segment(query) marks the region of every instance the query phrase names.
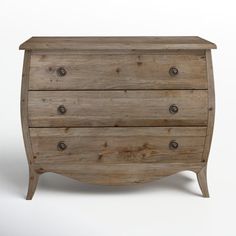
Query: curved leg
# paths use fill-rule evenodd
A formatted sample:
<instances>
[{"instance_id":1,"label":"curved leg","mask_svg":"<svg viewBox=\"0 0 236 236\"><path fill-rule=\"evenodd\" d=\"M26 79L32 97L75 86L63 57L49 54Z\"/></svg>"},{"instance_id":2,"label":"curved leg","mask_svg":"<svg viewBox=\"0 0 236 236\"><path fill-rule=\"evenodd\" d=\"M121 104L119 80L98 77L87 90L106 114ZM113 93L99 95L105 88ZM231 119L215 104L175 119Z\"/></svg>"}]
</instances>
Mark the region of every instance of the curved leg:
<instances>
[{"instance_id":1,"label":"curved leg","mask_svg":"<svg viewBox=\"0 0 236 236\"><path fill-rule=\"evenodd\" d=\"M30 168L29 173L29 179L28 192L26 198L26 200L31 200L35 192L39 177L39 174L34 171L34 170Z\"/></svg>"},{"instance_id":2,"label":"curved leg","mask_svg":"<svg viewBox=\"0 0 236 236\"><path fill-rule=\"evenodd\" d=\"M203 195L203 197L204 197L208 198L209 196L208 188L207 183L207 168L205 165L197 174L196 172L197 176L198 182Z\"/></svg>"}]
</instances>

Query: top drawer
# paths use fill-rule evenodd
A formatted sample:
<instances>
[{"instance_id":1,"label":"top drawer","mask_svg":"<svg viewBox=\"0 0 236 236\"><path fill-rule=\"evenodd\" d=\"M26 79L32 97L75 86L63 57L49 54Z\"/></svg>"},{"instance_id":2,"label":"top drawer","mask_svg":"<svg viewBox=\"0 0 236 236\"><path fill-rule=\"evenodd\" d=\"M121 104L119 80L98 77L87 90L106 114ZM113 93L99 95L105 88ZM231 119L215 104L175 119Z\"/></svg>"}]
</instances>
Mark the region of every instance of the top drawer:
<instances>
[{"instance_id":1,"label":"top drawer","mask_svg":"<svg viewBox=\"0 0 236 236\"><path fill-rule=\"evenodd\" d=\"M178 54L130 54L77 54L61 53L57 52L53 53L33 53L31 58L29 90L77 90L110 89L207 89L206 68L206 59L204 54L197 51L196 52L183 54L183 51Z\"/></svg>"}]
</instances>

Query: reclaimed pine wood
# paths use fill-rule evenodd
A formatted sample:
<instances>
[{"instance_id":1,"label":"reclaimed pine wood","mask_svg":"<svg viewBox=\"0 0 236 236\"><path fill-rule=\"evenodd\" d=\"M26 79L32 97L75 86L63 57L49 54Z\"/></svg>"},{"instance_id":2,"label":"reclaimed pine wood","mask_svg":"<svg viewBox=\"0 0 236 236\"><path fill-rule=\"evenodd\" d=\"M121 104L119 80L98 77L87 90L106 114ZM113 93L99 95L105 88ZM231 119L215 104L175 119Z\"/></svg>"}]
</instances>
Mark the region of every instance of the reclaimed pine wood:
<instances>
[{"instance_id":1,"label":"reclaimed pine wood","mask_svg":"<svg viewBox=\"0 0 236 236\"><path fill-rule=\"evenodd\" d=\"M97 89L186 89L207 89L206 70L206 58L204 54L200 55L196 55L192 53L168 55L164 54L150 55L145 55L141 54L135 55L124 54L120 55L108 54L109 55L93 54L92 51L90 55L70 54L64 53L62 58L61 54L40 54L32 55L30 71L31 80L29 86L30 90L56 90ZM178 68L178 75L174 76L170 76L169 69L174 66ZM61 77L56 71L62 66L67 72L65 76Z\"/></svg>"},{"instance_id":2,"label":"reclaimed pine wood","mask_svg":"<svg viewBox=\"0 0 236 236\"><path fill-rule=\"evenodd\" d=\"M22 129L25 147L29 168L29 181L28 192L26 198L27 200L31 200L34 194L38 181L39 175L35 170L33 166L34 161L33 157L33 153L31 144L29 131L28 116L28 97L29 77L29 70L30 66L31 52L27 50L24 55L24 60L22 76L21 95L21 119Z\"/></svg>"},{"instance_id":3,"label":"reclaimed pine wood","mask_svg":"<svg viewBox=\"0 0 236 236\"><path fill-rule=\"evenodd\" d=\"M29 123L30 127L60 127L93 126L199 126L207 124L207 90L155 90L153 91L66 91L29 91L29 103L28 107L29 111ZM174 103L178 108L178 112L175 114L170 113L169 108ZM56 109L62 105L66 108L66 113L62 114Z\"/></svg>"},{"instance_id":4,"label":"reclaimed pine wood","mask_svg":"<svg viewBox=\"0 0 236 236\"><path fill-rule=\"evenodd\" d=\"M77 163L69 164L60 164L56 163L51 164L45 163L38 164L34 164L34 167L37 171L42 173L47 172L51 172L63 175L83 182L88 183L104 185L122 185L120 186L135 184L144 183L156 180L161 178L167 176L175 174L179 172L189 170L198 173L203 167L202 162L192 162L191 164L183 162L181 163L147 163L107 164L86 164L82 163L78 164Z\"/></svg>"},{"instance_id":5,"label":"reclaimed pine wood","mask_svg":"<svg viewBox=\"0 0 236 236\"><path fill-rule=\"evenodd\" d=\"M135 50L163 50L178 49L176 50L185 49L212 49L216 48L216 45L210 42L199 37L193 36L183 36L179 37L33 37L28 40L21 45L19 49L30 50L53 50L57 49L62 50L120 50L124 49Z\"/></svg>"},{"instance_id":6,"label":"reclaimed pine wood","mask_svg":"<svg viewBox=\"0 0 236 236\"><path fill-rule=\"evenodd\" d=\"M154 163L159 162L178 162L182 161L189 162L200 161L202 156L206 133L206 127L186 128L142 127L132 127L128 128L43 128L31 128L30 133L35 163L72 163L92 163L96 164L103 163L139 163L150 162ZM169 148L169 143L173 140L178 143L179 148L175 150ZM65 150L58 150L57 144L63 141L67 147Z\"/></svg>"},{"instance_id":7,"label":"reclaimed pine wood","mask_svg":"<svg viewBox=\"0 0 236 236\"><path fill-rule=\"evenodd\" d=\"M208 89L208 115L207 134L204 151L202 158L202 162L203 161L207 162L210 151L211 144L213 132L214 125L215 111L215 97L214 86L213 67L212 62L211 51L207 50L206 52L207 64L207 69Z\"/></svg>"},{"instance_id":8,"label":"reclaimed pine wood","mask_svg":"<svg viewBox=\"0 0 236 236\"><path fill-rule=\"evenodd\" d=\"M135 50L129 50L125 49L115 50L110 49L98 50L65 50L55 49L49 50L46 49L42 50L35 50L31 51L31 55L52 55L60 55L63 51L63 55L114 55L137 55L135 56L144 55L184 55L205 56L205 51L207 51L202 49L200 50L193 50L195 49L189 50L190 49L182 50L177 49L163 50Z\"/></svg>"},{"instance_id":9,"label":"reclaimed pine wood","mask_svg":"<svg viewBox=\"0 0 236 236\"><path fill-rule=\"evenodd\" d=\"M200 171L196 172L197 173L197 177L199 185L204 197L209 198L209 195L207 181L207 167L205 164Z\"/></svg>"},{"instance_id":10,"label":"reclaimed pine wood","mask_svg":"<svg viewBox=\"0 0 236 236\"><path fill-rule=\"evenodd\" d=\"M207 163L209 155L212 140L214 124L215 112L215 97L214 86L213 67L212 62L211 51L210 50L206 50L207 70L208 90L208 116L207 133L205 141L205 145L202 157L202 162L203 162ZM207 182L207 164L198 172L197 171L197 176L198 182L204 197L209 197L209 194Z\"/></svg>"},{"instance_id":11,"label":"reclaimed pine wood","mask_svg":"<svg viewBox=\"0 0 236 236\"><path fill-rule=\"evenodd\" d=\"M198 37L33 37L20 46L25 52L22 80L21 101L21 110L22 128L29 168L29 187L26 199L32 199L38 182L39 176L47 171L67 176L84 182L108 185L122 185L142 183L155 180L181 171L188 170L195 172L204 197L209 197L207 182L207 165L213 131L215 106L212 62L210 49L216 48L215 44ZM169 107L174 104L178 107L178 113L170 113ZM172 66L174 71L169 72Z\"/></svg>"}]
</instances>

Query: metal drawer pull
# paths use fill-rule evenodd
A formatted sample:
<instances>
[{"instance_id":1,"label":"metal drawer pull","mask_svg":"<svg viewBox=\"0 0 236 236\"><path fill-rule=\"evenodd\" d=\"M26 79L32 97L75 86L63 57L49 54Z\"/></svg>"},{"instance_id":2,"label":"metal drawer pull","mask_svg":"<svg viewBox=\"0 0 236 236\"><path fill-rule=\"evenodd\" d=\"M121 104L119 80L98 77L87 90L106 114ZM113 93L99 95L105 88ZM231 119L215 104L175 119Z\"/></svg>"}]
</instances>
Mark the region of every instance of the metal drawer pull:
<instances>
[{"instance_id":1,"label":"metal drawer pull","mask_svg":"<svg viewBox=\"0 0 236 236\"><path fill-rule=\"evenodd\" d=\"M64 151L67 147L67 145L62 141L58 143L57 148L59 151Z\"/></svg>"},{"instance_id":2,"label":"metal drawer pull","mask_svg":"<svg viewBox=\"0 0 236 236\"><path fill-rule=\"evenodd\" d=\"M173 141L170 141L169 145L169 149L174 150L176 150L177 149L179 145L178 144L175 140L171 140Z\"/></svg>"},{"instance_id":3,"label":"metal drawer pull","mask_svg":"<svg viewBox=\"0 0 236 236\"><path fill-rule=\"evenodd\" d=\"M176 67L172 67L169 69L169 73L171 76L175 76L178 75L178 71L179 72L177 68Z\"/></svg>"},{"instance_id":4,"label":"metal drawer pull","mask_svg":"<svg viewBox=\"0 0 236 236\"><path fill-rule=\"evenodd\" d=\"M177 105L173 104L171 106L170 104L169 111L171 114L176 114L177 113L179 109Z\"/></svg>"},{"instance_id":5,"label":"metal drawer pull","mask_svg":"<svg viewBox=\"0 0 236 236\"><path fill-rule=\"evenodd\" d=\"M67 73L66 69L64 67L60 67L55 71L57 71L57 75L61 77L65 76Z\"/></svg>"},{"instance_id":6,"label":"metal drawer pull","mask_svg":"<svg viewBox=\"0 0 236 236\"><path fill-rule=\"evenodd\" d=\"M60 105L57 109L57 110L60 114L64 114L68 111L67 110L64 105Z\"/></svg>"}]
</instances>

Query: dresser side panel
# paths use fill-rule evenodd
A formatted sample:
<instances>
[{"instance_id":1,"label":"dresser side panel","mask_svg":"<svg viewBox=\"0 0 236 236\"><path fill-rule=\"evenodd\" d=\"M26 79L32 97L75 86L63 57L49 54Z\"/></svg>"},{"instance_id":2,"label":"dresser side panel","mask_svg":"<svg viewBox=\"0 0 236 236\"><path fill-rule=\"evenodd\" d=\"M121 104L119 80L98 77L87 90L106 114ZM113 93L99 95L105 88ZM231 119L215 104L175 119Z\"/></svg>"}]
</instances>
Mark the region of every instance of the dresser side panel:
<instances>
[{"instance_id":1,"label":"dresser side panel","mask_svg":"<svg viewBox=\"0 0 236 236\"><path fill-rule=\"evenodd\" d=\"M29 75L31 56L31 52L30 50L26 50L24 54L24 59L22 76L21 93L21 120L23 136L26 153L29 165L31 165L33 161L32 157L33 157L32 147L31 144L29 130L28 110L28 97L29 79Z\"/></svg>"},{"instance_id":2,"label":"dresser side panel","mask_svg":"<svg viewBox=\"0 0 236 236\"><path fill-rule=\"evenodd\" d=\"M213 69L211 52L210 50L206 50L206 55L207 69L208 89L208 116L207 135L205 141L205 145L203 154L202 159L203 162L207 162L209 156L212 139L214 125L215 113L215 95L214 84Z\"/></svg>"}]
</instances>

